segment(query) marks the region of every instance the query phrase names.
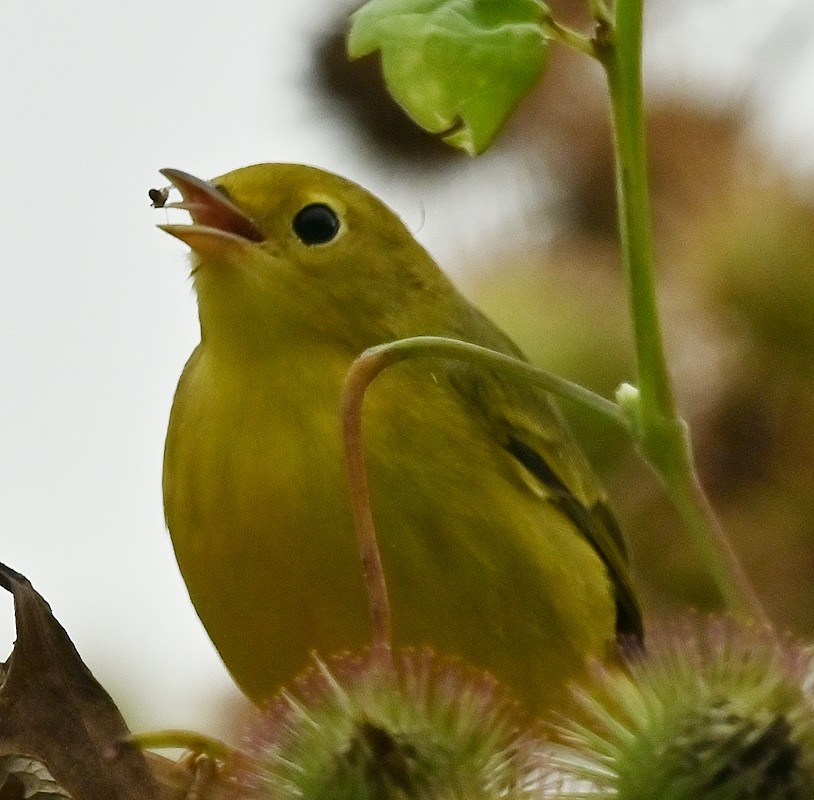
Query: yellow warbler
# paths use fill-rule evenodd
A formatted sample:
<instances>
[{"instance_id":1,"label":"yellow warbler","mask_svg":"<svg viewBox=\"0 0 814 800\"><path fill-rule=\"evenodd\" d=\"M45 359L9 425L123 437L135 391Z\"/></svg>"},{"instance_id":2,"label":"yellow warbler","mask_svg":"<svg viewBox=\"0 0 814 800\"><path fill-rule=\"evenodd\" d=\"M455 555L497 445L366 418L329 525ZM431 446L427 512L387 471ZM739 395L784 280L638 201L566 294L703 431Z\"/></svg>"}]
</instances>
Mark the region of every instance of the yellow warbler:
<instances>
[{"instance_id":1,"label":"yellow warbler","mask_svg":"<svg viewBox=\"0 0 814 800\"><path fill-rule=\"evenodd\" d=\"M261 703L304 667L313 649L324 655L365 646L372 635L350 508L340 435L339 401L342 382L353 359L369 346L415 335L443 335L520 357L514 344L462 296L392 211L360 186L328 172L298 164L259 164L205 182L175 169L162 171L180 192L194 223L159 226L191 247L193 280L198 300L201 338L180 379L169 423L163 481L166 518L179 565L195 608L231 674L250 698ZM371 387L364 408L365 449L373 508L392 607L394 642L460 656L503 680L535 711L557 703L565 680L579 674L590 656L604 657L618 632L641 635L640 611L630 583L624 544L590 468L544 392L457 361L406 361L384 372Z\"/></svg>"}]
</instances>

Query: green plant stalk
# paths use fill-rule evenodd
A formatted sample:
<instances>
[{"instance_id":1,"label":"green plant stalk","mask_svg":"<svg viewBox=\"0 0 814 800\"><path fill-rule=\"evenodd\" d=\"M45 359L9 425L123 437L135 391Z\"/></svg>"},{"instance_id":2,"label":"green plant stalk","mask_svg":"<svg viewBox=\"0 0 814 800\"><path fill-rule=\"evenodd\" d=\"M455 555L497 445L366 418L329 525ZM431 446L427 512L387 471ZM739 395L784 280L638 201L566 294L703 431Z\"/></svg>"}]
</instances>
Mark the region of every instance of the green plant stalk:
<instances>
[{"instance_id":1,"label":"green plant stalk","mask_svg":"<svg viewBox=\"0 0 814 800\"><path fill-rule=\"evenodd\" d=\"M598 44L597 53L606 71L609 87L614 135L620 239L635 339L643 433L647 434L676 418L675 402L667 370L656 302L653 250L647 177L641 78L641 0L619 0L616 11L616 24L610 41Z\"/></svg>"},{"instance_id":2,"label":"green plant stalk","mask_svg":"<svg viewBox=\"0 0 814 800\"><path fill-rule=\"evenodd\" d=\"M589 0L589 2L592 18L598 23L603 24L611 20L611 14L604 0Z\"/></svg>"},{"instance_id":3,"label":"green plant stalk","mask_svg":"<svg viewBox=\"0 0 814 800\"><path fill-rule=\"evenodd\" d=\"M546 36L562 44L586 55L594 56L594 45L591 39L559 23L551 14L543 3L539 4L545 9L544 20L544 28Z\"/></svg>"},{"instance_id":4,"label":"green plant stalk","mask_svg":"<svg viewBox=\"0 0 814 800\"><path fill-rule=\"evenodd\" d=\"M656 299L653 249L646 163L641 60L643 0L617 0L613 24L600 18L594 38L596 55L605 70L609 88L615 152L620 240L635 342L638 391L619 396L623 408L628 412L636 441L644 456L660 477L689 530L728 607L739 616L765 621L765 613L718 523L698 481L685 424L678 415L665 357Z\"/></svg>"},{"instance_id":5,"label":"green plant stalk","mask_svg":"<svg viewBox=\"0 0 814 800\"><path fill-rule=\"evenodd\" d=\"M370 348L358 357L348 374L349 381L351 373L361 369L362 363L381 357L376 374L387 367L405 360L416 358L443 358L467 362L484 369L497 369L509 378L518 379L591 409L617 425L627 428L629 423L627 416L617 404L575 383L541 369L524 360L462 340L436 336L415 336Z\"/></svg>"},{"instance_id":6,"label":"green plant stalk","mask_svg":"<svg viewBox=\"0 0 814 800\"><path fill-rule=\"evenodd\" d=\"M746 620L755 621L771 630L771 623L761 603L741 565L702 487L690 455L690 447L688 443L683 450L687 460L685 466L670 477L661 476L669 496L693 536L702 558L730 610ZM686 428L682 424L682 435L687 438Z\"/></svg>"}]
</instances>

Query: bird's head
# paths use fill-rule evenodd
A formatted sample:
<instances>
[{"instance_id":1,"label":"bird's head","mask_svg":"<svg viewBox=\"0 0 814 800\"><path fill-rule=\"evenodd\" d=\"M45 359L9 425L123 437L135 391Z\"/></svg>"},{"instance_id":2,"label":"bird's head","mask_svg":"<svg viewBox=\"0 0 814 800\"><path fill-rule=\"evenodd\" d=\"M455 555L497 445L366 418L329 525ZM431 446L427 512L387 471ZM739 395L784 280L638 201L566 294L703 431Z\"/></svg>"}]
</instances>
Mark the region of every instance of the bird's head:
<instances>
[{"instance_id":1,"label":"bird's head","mask_svg":"<svg viewBox=\"0 0 814 800\"><path fill-rule=\"evenodd\" d=\"M193 224L170 224L158 226L187 244L192 250L193 277L198 299L203 341L211 341L254 354L288 342L326 341L358 351L371 345L433 329L439 303L454 289L393 211L356 183L316 168L297 164L257 164L205 181L171 168L161 171L181 193L182 201L167 205L189 211Z\"/></svg>"}]
</instances>

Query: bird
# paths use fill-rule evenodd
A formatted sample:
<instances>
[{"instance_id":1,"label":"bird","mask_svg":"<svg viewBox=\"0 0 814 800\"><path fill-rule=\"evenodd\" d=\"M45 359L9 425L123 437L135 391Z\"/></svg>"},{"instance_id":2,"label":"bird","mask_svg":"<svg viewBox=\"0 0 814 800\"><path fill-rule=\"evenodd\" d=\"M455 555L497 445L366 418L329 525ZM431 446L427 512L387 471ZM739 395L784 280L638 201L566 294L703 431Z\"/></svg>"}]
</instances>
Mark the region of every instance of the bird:
<instances>
[{"instance_id":1,"label":"bird","mask_svg":"<svg viewBox=\"0 0 814 800\"><path fill-rule=\"evenodd\" d=\"M164 454L163 489L165 517L179 568L198 616L234 681L253 702L263 705L310 663L311 656L363 650L371 641L371 622L350 505L341 439L340 398L344 378L354 360L370 347L413 336L432 335L467 341L522 360L522 352L503 332L463 296L393 210L357 183L314 166L263 162L206 181L176 169L160 170L182 197L170 206L188 211L192 221L157 226L188 246L201 337L183 370L172 403ZM383 372L368 390L363 407L364 453L378 540L391 609L393 647L428 648L491 674L535 714L561 705L566 683L584 676L591 659L613 659L621 640L642 641L642 614L631 575L626 545L603 490L551 397L540 389L494 370L452 359L407 360Z\"/></svg>"}]
</instances>

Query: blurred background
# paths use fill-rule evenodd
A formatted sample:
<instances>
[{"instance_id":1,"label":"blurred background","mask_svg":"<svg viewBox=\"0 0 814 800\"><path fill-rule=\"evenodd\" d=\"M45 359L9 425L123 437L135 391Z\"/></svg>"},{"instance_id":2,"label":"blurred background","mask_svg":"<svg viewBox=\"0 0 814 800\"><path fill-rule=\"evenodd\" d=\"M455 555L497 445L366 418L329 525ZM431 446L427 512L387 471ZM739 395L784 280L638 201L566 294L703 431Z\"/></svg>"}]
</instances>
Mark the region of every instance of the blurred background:
<instances>
[{"instance_id":1,"label":"blurred background","mask_svg":"<svg viewBox=\"0 0 814 800\"><path fill-rule=\"evenodd\" d=\"M555 47L546 80L524 103L492 151L474 161L419 132L382 92L376 58L348 64L341 49L349 5L321 0L282 3L142 2L138 4L5 0L0 9L0 150L2 254L0 309L0 560L27 575L49 602L91 668L117 701L132 728L189 727L230 738L245 706L208 642L186 597L163 523L160 490L163 437L177 376L197 340L197 319L183 246L153 228L167 213L150 208L146 190L163 182L156 170L169 165L206 177L257 161L304 161L346 174L387 200L464 289L540 364L608 395L632 376L631 344L617 254L612 162L602 76L597 66ZM807 0L650 1L645 5L648 130L661 299L668 351L683 414L689 420L703 482L774 621L803 637L814 633L814 8ZM630 537L637 577L653 619L689 606L714 610L718 601L662 492L624 438L594 417L567 409ZM0 594L0 661L10 652L14 636L11 601ZM584 2L551 3L562 19L585 28Z\"/></svg>"}]
</instances>

